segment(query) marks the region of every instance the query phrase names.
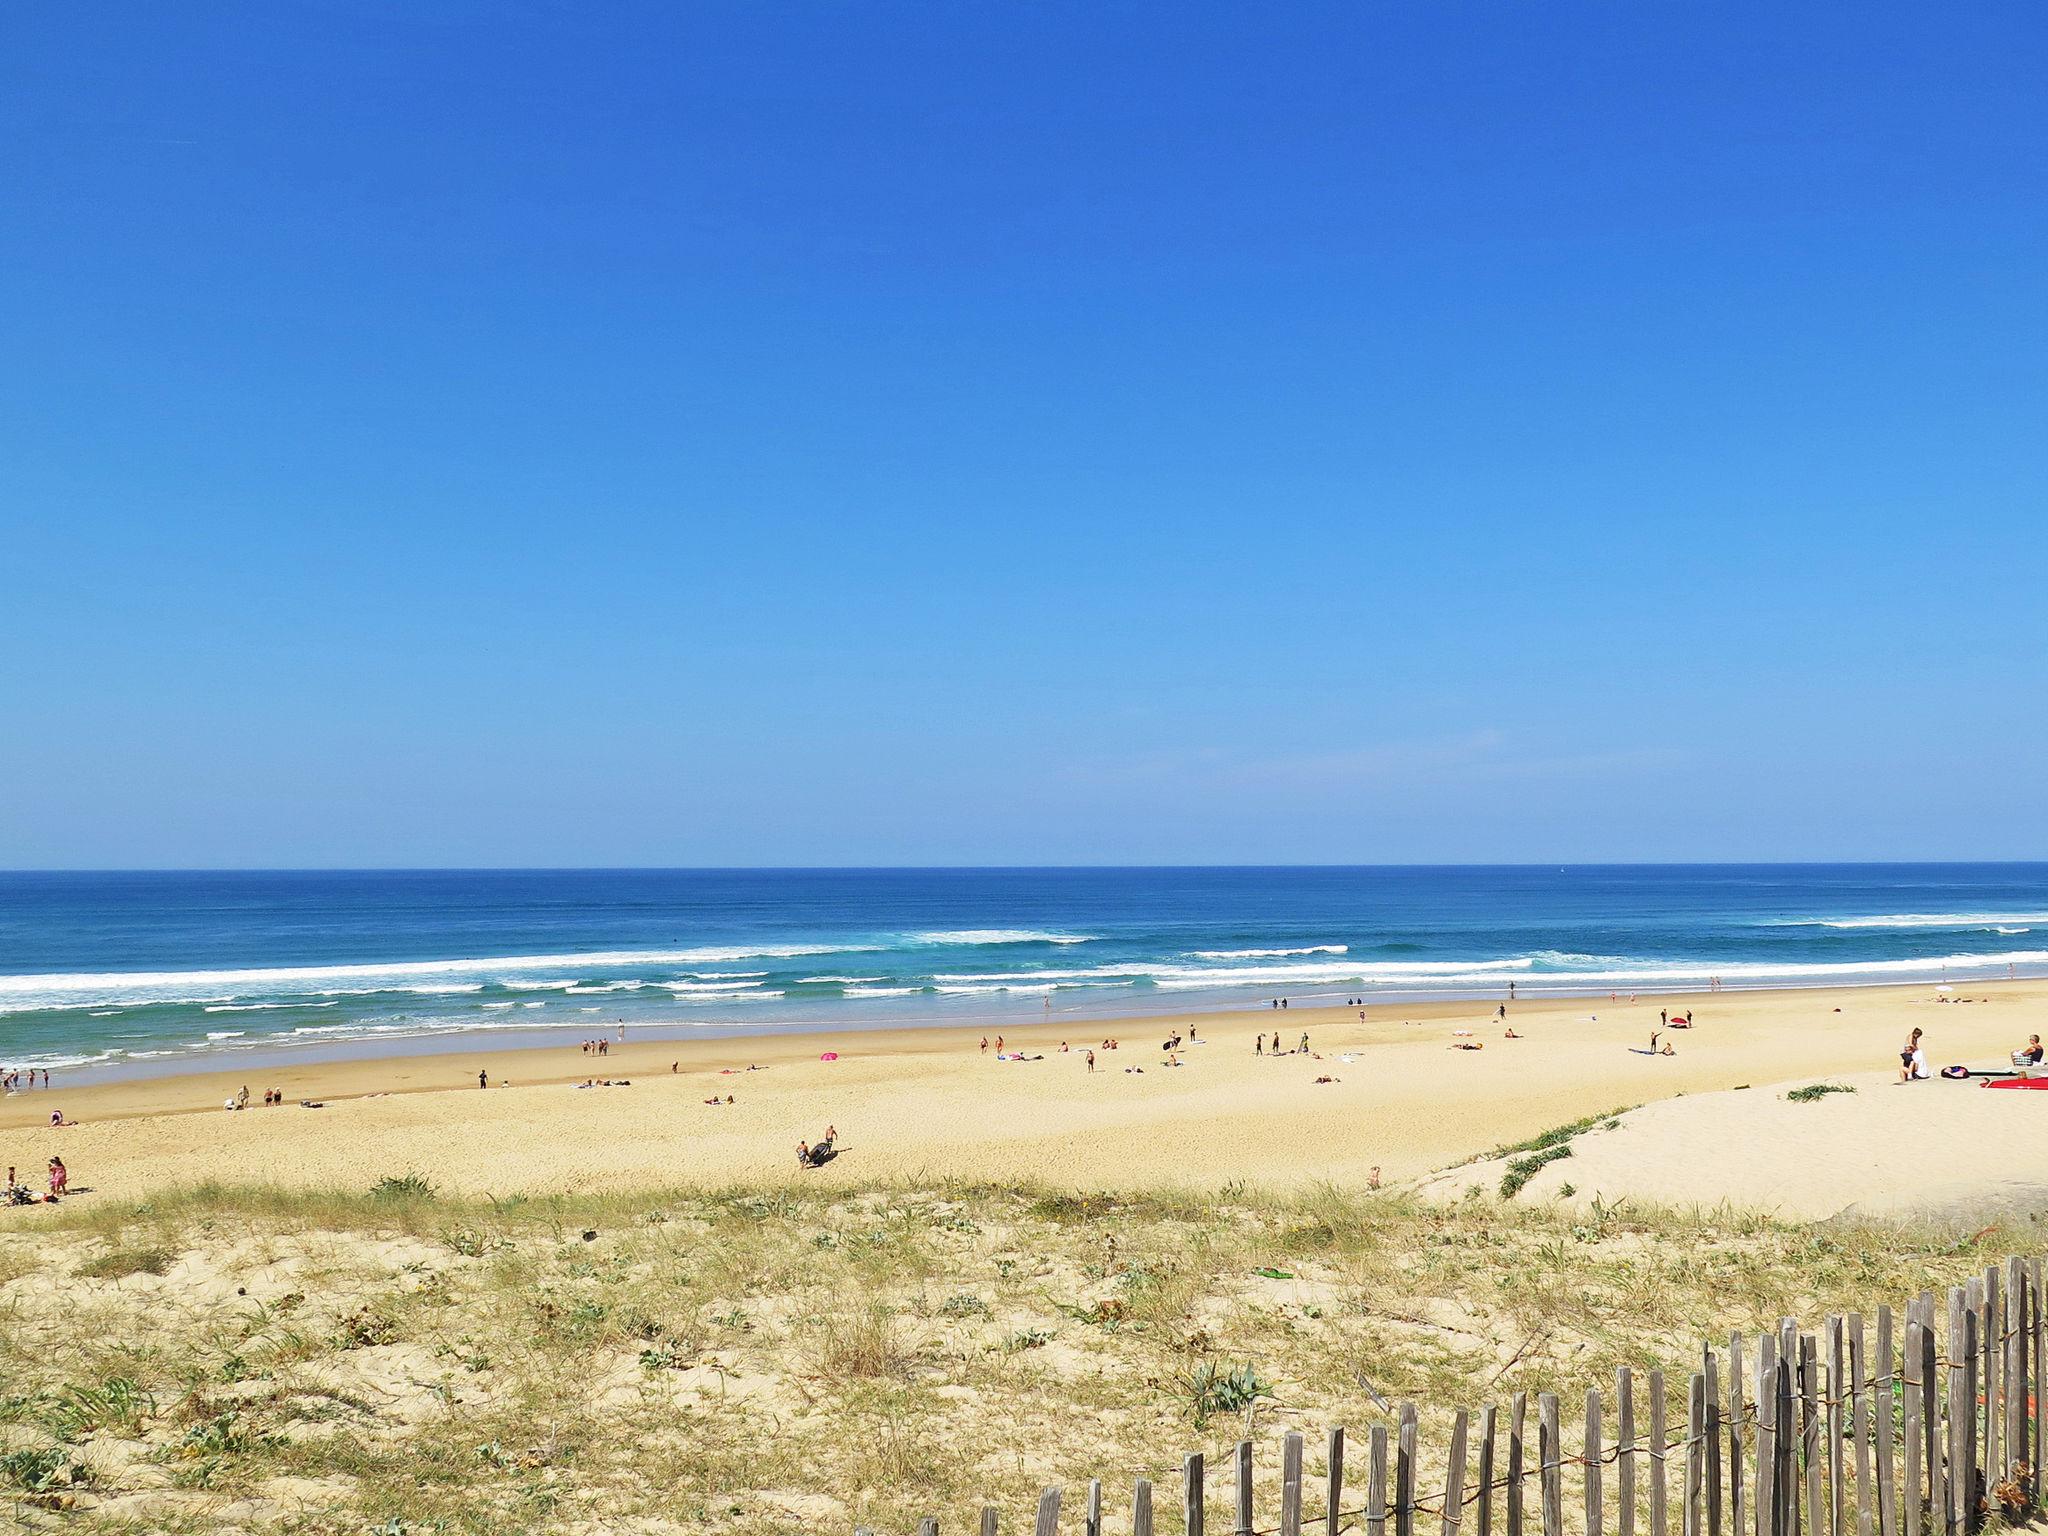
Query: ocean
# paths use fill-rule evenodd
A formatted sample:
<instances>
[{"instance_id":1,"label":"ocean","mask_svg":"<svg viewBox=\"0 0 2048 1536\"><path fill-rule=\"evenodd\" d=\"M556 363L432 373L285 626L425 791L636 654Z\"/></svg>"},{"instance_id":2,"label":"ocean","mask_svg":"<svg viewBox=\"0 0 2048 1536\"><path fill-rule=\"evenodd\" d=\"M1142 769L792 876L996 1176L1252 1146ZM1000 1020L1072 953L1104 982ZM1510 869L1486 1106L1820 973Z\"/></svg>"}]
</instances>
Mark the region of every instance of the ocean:
<instances>
[{"instance_id":1,"label":"ocean","mask_svg":"<svg viewBox=\"0 0 2048 1536\"><path fill-rule=\"evenodd\" d=\"M37 873L0 873L0 1066L62 1068L68 1080L212 1067L283 1054L331 1056L582 1038L626 1024L637 1034L699 1035L917 1025L969 1028L1088 1015L1369 1000L1581 993L1885 982L1930 984L2048 973L2048 865L2039 864L1873 865Z\"/></svg>"}]
</instances>

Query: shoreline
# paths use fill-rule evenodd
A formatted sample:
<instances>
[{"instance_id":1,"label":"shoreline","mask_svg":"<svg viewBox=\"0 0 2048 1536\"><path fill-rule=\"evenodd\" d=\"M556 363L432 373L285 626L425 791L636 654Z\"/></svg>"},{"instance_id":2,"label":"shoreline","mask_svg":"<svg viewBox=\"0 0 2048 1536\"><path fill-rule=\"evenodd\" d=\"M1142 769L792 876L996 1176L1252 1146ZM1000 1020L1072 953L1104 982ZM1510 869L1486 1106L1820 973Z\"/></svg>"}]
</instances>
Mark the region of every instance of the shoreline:
<instances>
[{"instance_id":1,"label":"shoreline","mask_svg":"<svg viewBox=\"0 0 2048 1536\"><path fill-rule=\"evenodd\" d=\"M417 1170L451 1191L509 1194L794 1176L792 1147L838 1125L843 1157L813 1176L1003 1179L1024 1175L1081 1188L1362 1183L1418 1177L1567 1121L1643 1103L1810 1076L1887 1069L1908 1027L1927 1028L1931 1061L1997 1063L2048 1015L2048 981L1973 984L1956 1003L1923 986L1637 995L1637 1000L1518 998L1507 1017L1520 1039L1507 1040L1493 1001L1462 1000L1396 1007L1249 1009L1136 1019L1065 1019L999 1031L1037 1060L999 1062L976 1049L980 1030L908 1029L684 1040L633 1038L601 1058L568 1046L352 1058L261 1073L233 1070L24 1091L0 1103L0 1158L33 1171L61 1151L79 1184L116 1197L212 1180L365 1187L383 1175ZM1661 1010L1695 1013L1697 1027L1672 1034L1678 1056L1650 1058L1644 1048ZM1313 1054L1253 1055L1254 1038L1278 1029L1292 1045L1307 1031ZM221 1103L246 1082L253 1101L275 1086L286 1104L223 1114ZM1160 1036L1192 1030L1202 1039L1166 1066ZM584 1079L607 1077L632 1086L576 1088ZM50 1129L52 1108L79 1124ZM1092 1074L1081 1052L1099 1048Z\"/></svg>"},{"instance_id":2,"label":"shoreline","mask_svg":"<svg viewBox=\"0 0 2048 1536\"><path fill-rule=\"evenodd\" d=\"M301 1068L417 1058L486 1056L558 1049L590 1036L599 1020L503 1027L401 1030L312 1042L282 1035L244 1046L196 1043L117 1061L89 1060L55 1069L68 1088L83 1089L175 1078L298 1075ZM1106 1023L1170 1028L1176 1021L1234 1018L1266 1011L1230 992L1188 994L1180 1004L1116 1006L1111 999L1095 999L1043 1014L1024 1005L915 1020L898 1017L769 1020L610 1019L599 1032L610 1034L620 1022L630 1024L636 1041L661 1041L676 1044L811 1038L838 1033L867 1037L972 1031L1089 1030ZM1964 987L1978 989L2035 982L2048 985L2048 973L2017 972L2003 977L1948 979L1945 971L1940 978L1854 979L1719 986L1664 984L1654 992L1637 988L1635 997L1683 1006L1696 998ZM1519 1006L1591 1002L1618 997L1614 988L1546 987L1542 976L1516 976L1519 995L1511 1000L1503 987L1452 992L1410 990L1366 994L1366 1008L1429 1017L1516 1001ZM1287 994L1296 1012L1345 1014L1352 1005L1335 1002L1341 990ZM27 1056L0 1066L29 1066Z\"/></svg>"}]
</instances>

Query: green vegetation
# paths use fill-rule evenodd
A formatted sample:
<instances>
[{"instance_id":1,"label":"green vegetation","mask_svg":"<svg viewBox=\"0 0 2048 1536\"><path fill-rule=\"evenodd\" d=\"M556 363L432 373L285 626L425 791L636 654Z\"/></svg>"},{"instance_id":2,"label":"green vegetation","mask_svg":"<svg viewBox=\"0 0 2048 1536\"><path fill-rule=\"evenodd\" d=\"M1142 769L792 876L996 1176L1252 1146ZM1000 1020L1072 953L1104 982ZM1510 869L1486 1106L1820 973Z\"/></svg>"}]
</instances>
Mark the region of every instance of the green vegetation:
<instances>
[{"instance_id":1,"label":"green vegetation","mask_svg":"<svg viewBox=\"0 0 2048 1536\"><path fill-rule=\"evenodd\" d=\"M1853 1086L1830 1083L1817 1083L1788 1091L1785 1096L1788 1101L1802 1103L1815 1102L1830 1094L1857 1092Z\"/></svg>"},{"instance_id":2,"label":"green vegetation","mask_svg":"<svg viewBox=\"0 0 2048 1536\"><path fill-rule=\"evenodd\" d=\"M1536 1173L1549 1164L1570 1156L1572 1150L1568 1141L1559 1141L1527 1156L1511 1159L1501 1178L1499 1192L1502 1199L1513 1199Z\"/></svg>"},{"instance_id":3,"label":"green vegetation","mask_svg":"<svg viewBox=\"0 0 2048 1536\"><path fill-rule=\"evenodd\" d=\"M80 1199L0 1232L0 1506L90 1536L121 1532L425 1533L712 1532L756 1536L796 1529L910 1530L926 1512L956 1521L986 1502L1028 1513L1041 1485L1173 1465L1190 1449L1219 1454L1253 1417L1264 1456L1278 1429L1367 1431L1411 1398L1436 1438L1454 1408L1607 1382L1617 1365L1663 1366L1680 1385L1702 1339L1891 1302L1963 1279L2011 1239L1797 1226L1758 1216L1476 1200L1431 1205L1399 1191L1179 1192L1117 1197L960 1184L764 1187L477 1203L399 1179L349 1194L214 1187L159 1194L141 1205ZM1561 1157L1586 1124L1517 1152L1514 1159Z\"/></svg>"},{"instance_id":4,"label":"green vegetation","mask_svg":"<svg viewBox=\"0 0 2048 1536\"><path fill-rule=\"evenodd\" d=\"M1614 1129L1619 1117L1636 1106L1624 1106L1591 1115L1551 1128L1523 1141L1497 1147L1484 1156L1489 1159L1509 1157L1522 1153L1540 1152L1568 1142L1577 1136L1595 1128Z\"/></svg>"}]
</instances>

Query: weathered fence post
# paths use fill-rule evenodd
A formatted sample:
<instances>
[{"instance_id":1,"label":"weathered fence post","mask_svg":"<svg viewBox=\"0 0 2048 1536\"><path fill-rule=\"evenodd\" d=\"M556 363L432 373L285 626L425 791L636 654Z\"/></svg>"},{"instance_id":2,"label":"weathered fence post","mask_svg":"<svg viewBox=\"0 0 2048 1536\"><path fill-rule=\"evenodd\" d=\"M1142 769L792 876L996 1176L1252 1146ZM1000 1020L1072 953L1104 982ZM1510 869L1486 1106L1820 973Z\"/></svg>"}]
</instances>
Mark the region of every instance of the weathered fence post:
<instances>
[{"instance_id":1,"label":"weathered fence post","mask_svg":"<svg viewBox=\"0 0 2048 1536\"><path fill-rule=\"evenodd\" d=\"M1618 1536L1635 1536L1637 1436L1635 1426L1631 1369L1623 1365L1616 1371L1617 1435L1616 1483L1618 1518Z\"/></svg>"},{"instance_id":2,"label":"weathered fence post","mask_svg":"<svg viewBox=\"0 0 2048 1536\"><path fill-rule=\"evenodd\" d=\"M1691 1378L1688 1408L1688 1427L1685 1445L1684 1498L1681 1529L1683 1536L1702 1536L1702 1496L1704 1473L1705 1381L1703 1373L1695 1373Z\"/></svg>"},{"instance_id":3,"label":"weathered fence post","mask_svg":"<svg viewBox=\"0 0 2048 1536\"><path fill-rule=\"evenodd\" d=\"M1477 1476L1478 1488L1476 1536L1492 1536L1493 1495L1498 1409L1490 1406L1483 1410Z\"/></svg>"},{"instance_id":4,"label":"weathered fence post","mask_svg":"<svg viewBox=\"0 0 2048 1536\"><path fill-rule=\"evenodd\" d=\"M1744 1432L1744 1366L1741 1334L1731 1334L1729 1345L1728 1399L1729 1403L1728 1434L1728 1472L1731 1536L1749 1536L1746 1527Z\"/></svg>"},{"instance_id":5,"label":"weathered fence post","mask_svg":"<svg viewBox=\"0 0 2048 1536\"><path fill-rule=\"evenodd\" d=\"M1667 1475L1667 1407L1665 1379L1662 1370L1652 1370L1648 1384L1651 1414L1651 1466L1650 1509L1652 1536L1668 1536Z\"/></svg>"},{"instance_id":6,"label":"weathered fence post","mask_svg":"<svg viewBox=\"0 0 2048 1536\"><path fill-rule=\"evenodd\" d=\"M1133 1536L1153 1536L1152 1483L1144 1478L1137 1478L1133 1488L1132 1523ZM984 1536L994 1536L991 1529Z\"/></svg>"},{"instance_id":7,"label":"weathered fence post","mask_svg":"<svg viewBox=\"0 0 2048 1536\"><path fill-rule=\"evenodd\" d=\"M1415 1483L1418 1430L1416 1409L1412 1403L1403 1403L1399 1416L1395 1484L1395 1536L1413 1536L1415 1505Z\"/></svg>"},{"instance_id":8,"label":"weathered fence post","mask_svg":"<svg viewBox=\"0 0 2048 1536\"><path fill-rule=\"evenodd\" d=\"M1454 1420L1448 1456L1444 1500L1441 1521L1442 1536L1458 1536L1461 1519L1466 1466L1469 1417L1466 1411L1460 1409ZM1281 1536L1291 1536L1284 1529Z\"/></svg>"},{"instance_id":9,"label":"weathered fence post","mask_svg":"<svg viewBox=\"0 0 2048 1536\"><path fill-rule=\"evenodd\" d=\"M1342 1502L1344 1483L1344 1463L1346 1432L1341 1425L1329 1430L1326 1453L1327 1471L1327 1489L1325 1523L1325 1536L1340 1536L1342 1525Z\"/></svg>"},{"instance_id":10,"label":"weathered fence post","mask_svg":"<svg viewBox=\"0 0 2048 1536\"><path fill-rule=\"evenodd\" d=\"M1722 1482L1720 1399L1717 1356L1709 1344L1703 1348L1704 1414L1702 1429L1705 1488L1704 1493L1704 1529L1708 1536L1721 1536L1721 1504Z\"/></svg>"},{"instance_id":11,"label":"weathered fence post","mask_svg":"<svg viewBox=\"0 0 2048 1536\"><path fill-rule=\"evenodd\" d=\"M1038 1508L1034 1536L1056 1536L1058 1528L1061 1502L1061 1489L1057 1486L1049 1486L1042 1492Z\"/></svg>"},{"instance_id":12,"label":"weathered fence post","mask_svg":"<svg viewBox=\"0 0 2048 1536\"><path fill-rule=\"evenodd\" d=\"M1187 1454L1183 1459L1184 1525L1188 1536L1202 1536L1205 1521L1204 1460L1201 1452Z\"/></svg>"},{"instance_id":13,"label":"weathered fence post","mask_svg":"<svg viewBox=\"0 0 2048 1536\"><path fill-rule=\"evenodd\" d=\"M1375 1426L1370 1430L1367 1528L1368 1536L1384 1536L1386 1520L1388 1472L1388 1434L1385 1426Z\"/></svg>"},{"instance_id":14,"label":"weathered fence post","mask_svg":"<svg viewBox=\"0 0 2048 1536\"><path fill-rule=\"evenodd\" d=\"M1558 1399L1554 1394L1544 1393L1539 1396L1539 1451L1543 1536L1563 1536L1562 1463Z\"/></svg>"},{"instance_id":15,"label":"weathered fence post","mask_svg":"<svg viewBox=\"0 0 2048 1536\"><path fill-rule=\"evenodd\" d=\"M1527 1403L1527 1393L1519 1392L1512 1397L1508 1447L1508 1464L1506 1498L1507 1536L1524 1536L1524 1488Z\"/></svg>"},{"instance_id":16,"label":"weathered fence post","mask_svg":"<svg viewBox=\"0 0 2048 1536\"><path fill-rule=\"evenodd\" d=\"M1102 1536L1102 1485L1100 1479L1091 1479L1088 1488L1085 1518L1085 1536Z\"/></svg>"},{"instance_id":17,"label":"weathered fence post","mask_svg":"<svg viewBox=\"0 0 2048 1536\"><path fill-rule=\"evenodd\" d=\"M1583 1451L1586 1536L1602 1536L1602 1480L1601 1467L1603 1420L1602 1401L1599 1389L1589 1389L1585 1396L1585 1415Z\"/></svg>"},{"instance_id":18,"label":"weathered fence post","mask_svg":"<svg viewBox=\"0 0 2048 1536\"><path fill-rule=\"evenodd\" d=\"M1284 1436L1280 1528L1281 1536L1301 1536L1303 1464L1303 1438L1300 1433L1290 1431Z\"/></svg>"},{"instance_id":19,"label":"weathered fence post","mask_svg":"<svg viewBox=\"0 0 2048 1536\"><path fill-rule=\"evenodd\" d=\"M1243 1439L1238 1442L1235 1451L1235 1536L1250 1536L1254 1529L1253 1447L1252 1440Z\"/></svg>"}]
</instances>

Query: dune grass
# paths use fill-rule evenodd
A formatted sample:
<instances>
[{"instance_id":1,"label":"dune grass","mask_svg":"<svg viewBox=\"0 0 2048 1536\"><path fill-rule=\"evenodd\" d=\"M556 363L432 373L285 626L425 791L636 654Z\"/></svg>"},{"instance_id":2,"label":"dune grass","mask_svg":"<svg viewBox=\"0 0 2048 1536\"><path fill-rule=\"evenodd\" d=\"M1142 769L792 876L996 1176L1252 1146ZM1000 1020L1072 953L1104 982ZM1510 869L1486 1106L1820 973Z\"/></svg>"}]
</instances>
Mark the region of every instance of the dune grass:
<instances>
[{"instance_id":1,"label":"dune grass","mask_svg":"<svg viewBox=\"0 0 2048 1536\"><path fill-rule=\"evenodd\" d=\"M0 1235L0 1490L25 1522L61 1520L66 1531L498 1532L909 1527L927 1511L958 1519L987 1500L1023 1511L1044 1481L1166 1473L1188 1449L1217 1450L1252 1426L1266 1447L1280 1428L1387 1422L1386 1405L1413 1397L1438 1429L1449 1411L1524 1390L1578 1392L1624 1362L1682 1367L1704 1336L1900 1299L1981 1266L2001 1241L1798 1227L1751 1216L1479 1201L1432 1206L1395 1191L1109 1197L957 1184L774 1187L490 1202L445 1199L402 1173L357 1193L203 1187L124 1205L76 1201Z\"/></svg>"}]
</instances>

